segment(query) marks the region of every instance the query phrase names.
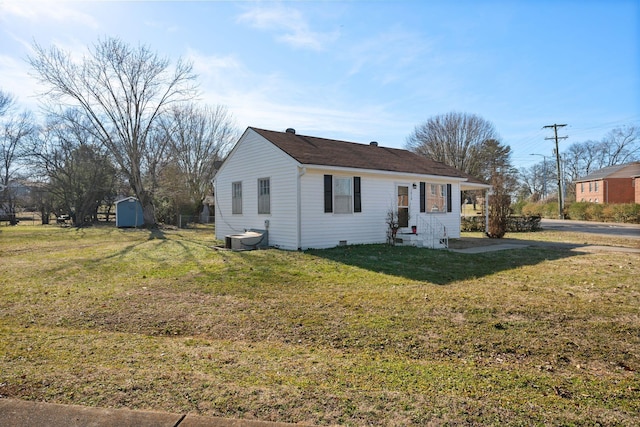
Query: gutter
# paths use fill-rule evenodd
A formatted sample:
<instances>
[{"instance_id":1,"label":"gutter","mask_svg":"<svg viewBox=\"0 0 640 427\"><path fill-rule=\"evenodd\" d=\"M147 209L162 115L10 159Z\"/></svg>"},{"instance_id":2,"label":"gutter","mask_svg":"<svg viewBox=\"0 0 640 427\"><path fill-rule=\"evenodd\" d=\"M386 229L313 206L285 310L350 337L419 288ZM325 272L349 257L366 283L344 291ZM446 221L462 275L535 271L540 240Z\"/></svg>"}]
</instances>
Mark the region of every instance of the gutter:
<instances>
[{"instance_id":1,"label":"gutter","mask_svg":"<svg viewBox=\"0 0 640 427\"><path fill-rule=\"evenodd\" d=\"M356 174L354 175L363 174L381 175L390 176L411 177L410 179L417 180L423 178L432 179L435 181L443 181L445 182L454 181L462 183L468 182L468 178L445 175L424 174L412 172L406 172L390 171L375 169L370 169L335 166L327 165L305 164L299 164L299 168L324 171L329 170ZM489 184L479 184L471 183L469 184L489 187Z\"/></svg>"}]
</instances>

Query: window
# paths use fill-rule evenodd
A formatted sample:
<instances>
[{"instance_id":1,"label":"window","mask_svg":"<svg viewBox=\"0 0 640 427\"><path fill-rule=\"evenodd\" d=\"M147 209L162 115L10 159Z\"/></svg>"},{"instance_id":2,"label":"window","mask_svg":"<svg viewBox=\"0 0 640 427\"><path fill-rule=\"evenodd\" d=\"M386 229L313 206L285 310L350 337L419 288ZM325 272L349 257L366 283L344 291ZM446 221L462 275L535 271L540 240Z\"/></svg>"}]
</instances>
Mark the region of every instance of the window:
<instances>
[{"instance_id":1,"label":"window","mask_svg":"<svg viewBox=\"0 0 640 427\"><path fill-rule=\"evenodd\" d=\"M262 178L258 180L258 214L270 214L270 178Z\"/></svg>"},{"instance_id":2,"label":"window","mask_svg":"<svg viewBox=\"0 0 640 427\"><path fill-rule=\"evenodd\" d=\"M242 214L242 182L232 182L232 214Z\"/></svg>"},{"instance_id":3,"label":"window","mask_svg":"<svg viewBox=\"0 0 640 427\"><path fill-rule=\"evenodd\" d=\"M431 195L427 198L426 203L426 211L431 212L450 212L450 184L430 184L431 188Z\"/></svg>"},{"instance_id":4,"label":"window","mask_svg":"<svg viewBox=\"0 0 640 427\"><path fill-rule=\"evenodd\" d=\"M579 188L581 188L580 190L583 194L584 190L584 183L581 183L581 187Z\"/></svg>"},{"instance_id":5,"label":"window","mask_svg":"<svg viewBox=\"0 0 640 427\"><path fill-rule=\"evenodd\" d=\"M599 186L599 184L597 180L594 184L595 192L598 192Z\"/></svg>"},{"instance_id":6,"label":"window","mask_svg":"<svg viewBox=\"0 0 640 427\"><path fill-rule=\"evenodd\" d=\"M361 191L361 177L335 177L332 175L324 175L324 213L336 213L340 214L358 212L362 212Z\"/></svg>"},{"instance_id":7,"label":"window","mask_svg":"<svg viewBox=\"0 0 640 427\"><path fill-rule=\"evenodd\" d=\"M409 213L409 186L398 186L397 189L398 225L401 227L408 227Z\"/></svg>"},{"instance_id":8,"label":"window","mask_svg":"<svg viewBox=\"0 0 640 427\"><path fill-rule=\"evenodd\" d=\"M451 188L451 184L428 184L424 182L420 182L420 212L452 212L452 204L451 199L452 193ZM429 194L427 194L427 184L430 188Z\"/></svg>"},{"instance_id":9,"label":"window","mask_svg":"<svg viewBox=\"0 0 640 427\"><path fill-rule=\"evenodd\" d=\"M334 180L334 213L352 213L352 195L351 178L336 177Z\"/></svg>"},{"instance_id":10,"label":"window","mask_svg":"<svg viewBox=\"0 0 640 427\"><path fill-rule=\"evenodd\" d=\"M592 192L592 182L589 182L589 192Z\"/></svg>"}]
</instances>

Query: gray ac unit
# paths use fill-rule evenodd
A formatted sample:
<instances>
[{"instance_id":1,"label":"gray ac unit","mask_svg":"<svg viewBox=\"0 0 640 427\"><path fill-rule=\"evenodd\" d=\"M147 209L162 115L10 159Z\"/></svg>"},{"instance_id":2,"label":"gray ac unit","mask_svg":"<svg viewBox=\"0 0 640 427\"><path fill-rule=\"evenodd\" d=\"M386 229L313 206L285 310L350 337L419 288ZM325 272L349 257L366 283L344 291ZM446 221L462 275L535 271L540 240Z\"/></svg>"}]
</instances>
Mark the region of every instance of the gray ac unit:
<instances>
[{"instance_id":1,"label":"gray ac unit","mask_svg":"<svg viewBox=\"0 0 640 427\"><path fill-rule=\"evenodd\" d=\"M268 230L259 230L251 229L242 233L225 236L225 248L235 250L253 250L259 248L264 248L268 247Z\"/></svg>"}]
</instances>

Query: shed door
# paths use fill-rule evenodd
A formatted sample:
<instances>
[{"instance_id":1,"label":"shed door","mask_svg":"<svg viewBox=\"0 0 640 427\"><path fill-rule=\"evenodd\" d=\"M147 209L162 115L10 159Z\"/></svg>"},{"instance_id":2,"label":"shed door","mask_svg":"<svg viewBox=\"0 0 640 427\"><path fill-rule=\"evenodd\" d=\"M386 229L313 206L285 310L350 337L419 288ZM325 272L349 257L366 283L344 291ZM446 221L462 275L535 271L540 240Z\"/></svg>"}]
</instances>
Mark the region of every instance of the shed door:
<instances>
[{"instance_id":1,"label":"shed door","mask_svg":"<svg viewBox=\"0 0 640 427\"><path fill-rule=\"evenodd\" d=\"M405 185L397 185L397 199L398 219L399 227L408 227L409 213L409 187Z\"/></svg>"}]
</instances>

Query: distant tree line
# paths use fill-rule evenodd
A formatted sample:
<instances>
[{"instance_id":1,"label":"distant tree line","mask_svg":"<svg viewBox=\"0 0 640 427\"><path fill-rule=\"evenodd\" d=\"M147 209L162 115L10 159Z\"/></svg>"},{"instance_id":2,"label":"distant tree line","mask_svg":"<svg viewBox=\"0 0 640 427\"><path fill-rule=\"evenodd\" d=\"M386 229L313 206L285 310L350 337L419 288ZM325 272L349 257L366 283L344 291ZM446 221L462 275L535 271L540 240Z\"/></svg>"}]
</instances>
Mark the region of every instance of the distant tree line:
<instances>
[{"instance_id":1,"label":"distant tree line","mask_svg":"<svg viewBox=\"0 0 640 427\"><path fill-rule=\"evenodd\" d=\"M489 221L487 233L491 237L501 237L507 229L507 218L514 209L518 212L523 203L545 199L549 201L557 200L557 172L555 155L543 156L543 161L518 171L512 166L510 146L502 143L492 123L474 114L452 112L431 117L416 127L407 139L406 146L410 150L454 167L492 186L489 202ZM573 143L561 155L561 173L565 198L569 201L575 200L575 181L601 168L640 160L640 128L635 125L626 125L612 129L602 140ZM462 197L474 201L478 193L471 192Z\"/></svg>"},{"instance_id":2,"label":"distant tree line","mask_svg":"<svg viewBox=\"0 0 640 427\"><path fill-rule=\"evenodd\" d=\"M37 120L29 111L19 111L16 100L10 93L0 90L0 215L14 222L18 196L17 183L28 180L33 187L33 206L41 211L44 222L52 214L68 214L77 226L96 221L99 206L111 207L118 196L135 195L142 203L145 226L154 226L160 222L174 223L179 212L200 213L207 195L211 195L215 167L225 156L238 135L231 113L223 106L210 106L197 103L197 78L190 64L180 60L174 64L144 46L132 47L115 38L106 38L91 46L87 55L80 59L56 47L46 48L34 43L34 54L28 59L35 77L47 88L41 97L45 117ZM492 186L490 215L495 227L487 233L501 238L511 201L550 197L557 174L552 157L518 172L511 162L511 148L503 143L492 123L475 114L451 112L431 117L416 127L406 140L407 149L454 167ZM573 143L562 154L562 178L569 196L575 193L574 180L603 167L640 159L639 126L629 125L614 129L601 140ZM463 199L476 203L477 193L463 194Z\"/></svg>"},{"instance_id":3,"label":"distant tree line","mask_svg":"<svg viewBox=\"0 0 640 427\"><path fill-rule=\"evenodd\" d=\"M145 226L154 226L159 222L174 222L178 212L199 213L207 196L212 194L212 181L216 165L223 159L238 134L231 114L225 106L209 106L196 103L197 89L196 78L191 65L180 60L172 66L169 60L154 53L146 46L132 47L115 38L107 38L90 47L88 55L79 60L57 47L46 49L36 44L29 60L35 76L47 88L41 99L46 116L39 121L30 112L17 112L17 101L10 93L0 90L0 123L2 127L0 138L0 214L15 213L18 182L31 182L34 207L40 210L44 222L52 213L69 215L77 226L96 221L99 206L112 206L118 196L134 195L142 203Z\"/></svg>"},{"instance_id":4,"label":"distant tree line","mask_svg":"<svg viewBox=\"0 0 640 427\"><path fill-rule=\"evenodd\" d=\"M575 181L605 167L623 164L640 160L640 126L630 124L614 128L610 131L599 141L588 140L583 142L577 142L568 146L566 150L560 152L561 162L561 177L568 201L575 200ZM548 157L530 167L521 169L519 173L519 198L534 201L545 199L557 199L557 179L558 175L555 155L551 154Z\"/></svg>"},{"instance_id":5,"label":"distant tree line","mask_svg":"<svg viewBox=\"0 0 640 427\"><path fill-rule=\"evenodd\" d=\"M510 160L511 150L509 146L502 143L493 125L475 114L452 112L431 117L425 122L417 126L407 139L406 147L413 151L457 168L493 186L495 192L499 189L516 201L537 201L541 199L557 199L557 171L555 155L542 156L543 160L528 168L516 170ZM601 140L580 142L569 145L565 151L560 153L563 188L569 201L575 200L575 181L599 169L609 166L618 165L640 160L640 126L629 124L612 129Z\"/></svg>"}]
</instances>

